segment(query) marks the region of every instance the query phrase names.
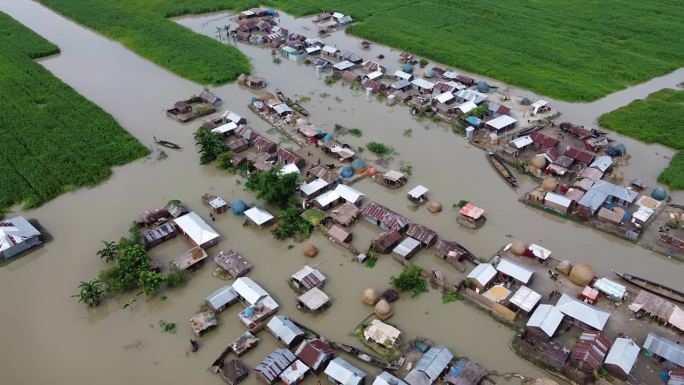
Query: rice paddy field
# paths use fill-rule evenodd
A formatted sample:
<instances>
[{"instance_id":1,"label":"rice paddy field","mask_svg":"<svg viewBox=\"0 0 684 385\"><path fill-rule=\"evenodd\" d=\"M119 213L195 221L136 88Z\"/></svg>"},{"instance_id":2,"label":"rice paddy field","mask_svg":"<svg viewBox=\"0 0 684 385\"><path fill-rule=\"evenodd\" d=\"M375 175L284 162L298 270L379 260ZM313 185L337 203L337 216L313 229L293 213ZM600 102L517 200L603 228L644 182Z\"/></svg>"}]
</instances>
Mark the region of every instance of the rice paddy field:
<instances>
[{"instance_id":1,"label":"rice paddy field","mask_svg":"<svg viewBox=\"0 0 684 385\"><path fill-rule=\"evenodd\" d=\"M343 2L331 0L283 0L271 2L280 8L298 15L314 13L324 9L333 9L350 14L361 21L347 28L349 33L417 54L453 66L492 77L551 97L572 101L592 101L626 87L672 71L684 65L684 4L677 0L656 0L645 2L626 0L587 1L539 0L482 0L478 1L400 0L348 0Z\"/></svg>"},{"instance_id":2,"label":"rice paddy field","mask_svg":"<svg viewBox=\"0 0 684 385\"><path fill-rule=\"evenodd\" d=\"M111 116L58 79L33 59L59 53L59 48L0 11L0 77L0 172L0 213L9 206L21 202L28 208L36 206L67 191L84 186L92 186L106 179L111 173L111 166L123 164L147 154L148 150L122 128Z\"/></svg>"},{"instance_id":3,"label":"rice paddy field","mask_svg":"<svg viewBox=\"0 0 684 385\"><path fill-rule=\"evenodd\" d=\"M244 8L257 5L256 1L228 1L210 0L188 1L153 0L90 0L85 7L83 0L40 0L42 4L120 43L145 58L187 79L202 84L220 84L235 80L241 73L250 71L250 64L247 58L236 48L219 42L209 37L194 33L166 18L183 14L202 13L229 8Z\"/></svg>"},{"instance_id":4,"label":"rice paddy field","mask_svg":"<svg viewBox=\"0 0 684 385\"><path fill-rule=\"evenodd\" d=\"M650 95L645 99L632 101L629 105L603 115L598 119L601 126L648 143L659 143L680 151L673 158L670 164L659 176L659 181L675 189L684 189L684 138L684 90L663 89Z\"/></svg>"}]
</instances>

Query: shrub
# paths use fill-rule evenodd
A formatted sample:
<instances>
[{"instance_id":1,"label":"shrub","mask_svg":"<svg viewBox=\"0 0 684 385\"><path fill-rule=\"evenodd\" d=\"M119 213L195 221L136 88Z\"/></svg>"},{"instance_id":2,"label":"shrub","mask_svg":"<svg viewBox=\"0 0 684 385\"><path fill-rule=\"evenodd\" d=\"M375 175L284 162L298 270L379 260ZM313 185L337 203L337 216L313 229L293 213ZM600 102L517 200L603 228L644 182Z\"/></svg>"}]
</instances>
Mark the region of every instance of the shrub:
<instances>
[{"instance_id":1,"label":"shrub","mask_svg":"<svg viewBox=\"0 0 684 385\"><path fill-rule=\"evenodd\" d=\"M416 265L410 265L402 271L402 273L398 277L392 276L390 280L390 284L397 289L401 291L409 291L414 296L427 291L427 280L421 276L422 268Z\"/></svg>"},{"instance_id":2,"label":"shrub","mask_svg":"<svg viewBox=\"0 0 684 385\"><path fill-rule=\"evenodd\" d=\"M373 142L369 142L366 146L370 151L379 156L381 156L388 155L392 153L392 149L389 147L381 143L372 141Z\"/></svg>"}]
</instances>

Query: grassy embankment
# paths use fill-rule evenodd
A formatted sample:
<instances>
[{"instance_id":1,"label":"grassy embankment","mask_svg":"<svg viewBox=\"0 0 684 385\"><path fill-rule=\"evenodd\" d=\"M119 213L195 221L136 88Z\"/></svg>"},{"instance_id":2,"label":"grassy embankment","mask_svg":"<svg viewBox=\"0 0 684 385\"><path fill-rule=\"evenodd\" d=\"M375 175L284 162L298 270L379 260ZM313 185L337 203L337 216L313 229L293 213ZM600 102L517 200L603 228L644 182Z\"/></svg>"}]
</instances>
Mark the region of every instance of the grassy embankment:
<instances>
[{"instance_id":1,"label":"grassy embankment","mask_svg":"<svg viewBox=\"0 0 684 385\"><path fill-rule=\"evenodd\" d=\"M270 2L283 10L300 15L315 13L324 9L333 9L348 13L362 21L347 28L351 34L412 52L443 63L488 76L553 97L573 101L594 100L626 87L672 71L684 65L684 22L684 8L678 0L657 0L646 2L627 0L590 1L532 0L512 1L484 0L473 2L462 0L446 2L435 0L410 1L406 0L349 0L342 2L331 0L278 0Z\"/></svg>"},{"instance_id":2,"label":"grassy embankment","mask_svg":"<svg viewBox=\"0 0 684 385\"><path fill-rule=\"evenodd\" d=\"M33 59L59 53L59 48L22 25L7 15L0 12L0 109L0 214L10 206L23 201L26 208L34 207L67 191L84 186L92 186L108 178L111 173L110 167L123 164L147 154L148 150L118 125L112 117L55 77Z\"/></svg>"},{"instance_id":3,"label":"grassy embankment","mask_svg":"<svg viewBox=\"0 0 684 385\"><path fill-rule=\"evenodd\" d=\"M634 101L626 106L602 115L599 119L599 124L604 127L648 143L658 143L680 151L672 159L670 165L659 175L659 181L674 189L684 189L684 148L684 90L663 89L663 90L650 94L646 99Z\"/></svg>"},{"instance_id":4,"label":"grassy embankment","mask_svg":"<svg viewBox=\"0 0 684 385\"><path fill-rule=\"evenodd\" d=\"M255 1L245 0L208 0L186 1L156 0L89 0L86 7L82 0L39 0L45 5L85 26L93 29L106 36L119 42L131 50L151 61L187 79L202 84L220 84L235 80L241 73L251 71L248 59L235 47L221 43L209 37L195 33L166 18L185 14L202 13L229 8L245 8L259 3Z\"/></svg>"}]
</instances>

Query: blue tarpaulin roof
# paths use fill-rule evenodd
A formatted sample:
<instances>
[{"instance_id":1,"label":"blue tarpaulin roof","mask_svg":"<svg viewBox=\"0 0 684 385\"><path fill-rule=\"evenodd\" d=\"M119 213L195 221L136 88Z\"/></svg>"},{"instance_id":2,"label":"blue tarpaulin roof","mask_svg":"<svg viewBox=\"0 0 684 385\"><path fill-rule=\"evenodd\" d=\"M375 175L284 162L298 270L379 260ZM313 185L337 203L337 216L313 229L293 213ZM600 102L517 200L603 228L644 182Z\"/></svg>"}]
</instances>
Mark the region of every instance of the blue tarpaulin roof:
<instances>
[{"instance_id":1,"label":"blue tarpaulin roof","mask_svg":"<svg viewBox=\"0 0 684 385\"><path fill-rule=\"evenodd\" d=\"M468 116L466 120L468 124L475 126L479 125L481 124L481 120L478 118L474 116Z\"/></svg>"}]
</instances>

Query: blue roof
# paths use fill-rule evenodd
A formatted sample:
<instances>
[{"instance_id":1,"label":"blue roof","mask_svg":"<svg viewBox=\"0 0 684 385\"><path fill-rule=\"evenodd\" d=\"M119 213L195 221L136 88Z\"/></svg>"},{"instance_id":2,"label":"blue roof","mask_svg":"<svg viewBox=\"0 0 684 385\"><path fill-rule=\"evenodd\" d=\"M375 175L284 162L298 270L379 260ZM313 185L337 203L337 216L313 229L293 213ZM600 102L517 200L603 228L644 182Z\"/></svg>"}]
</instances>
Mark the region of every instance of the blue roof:
<instances>
[{"instance_id":1,"label":"blue roof","mask_svg":"<svg viewBox=\"0 0 684 385\"><path fill-rule=\"evenodd\" d=\"M468 116L466 120L467 122L468 123L474 126L478 126L481 124L481 120L478 118L474 116Z\"/></svg>"},{"instance_id":2,"label":"blue roof","mask_svg":"<svg viewBox=\"0 0 684 385\"><path fill-rule=\"evenodd\" d=\"M247 209L247 205L241 200L236 200L231 203L231 208L234 214L239 215L243 215L244 213Z\"/></svg>"},{"instance_id":3,"label":"blue roof","mask_svg":"<svg viewBox=\"0 0 684 385\"><path fill-rule=\"evenodd\" d=\"M660 187L656 187L651 193L651 197L654 199L661 201L665 200L667 197L667 192L664 188Z\"/></svg>"},{"instance_id":4,"label":"blue roof","mask_svg":"<svg viewBox=\"0 0 684 385\"><path fill-rule=\"evenodd\" d=\"M346 178L353 176L354 172L352 167L348 166L347 166L343 168L340 173L341 177Z\"/></svg>"},{"instance_id":5,"label":"blue roof","mask_svg":"<svg viewBox=\"0 0 684 385\"><path fill-rule=\"evenodd\" d=\"M411 64L407 63L403 65L402 70L404 72L411 74L413 71L413 66Z\"/></svg>"}]
</instances>

